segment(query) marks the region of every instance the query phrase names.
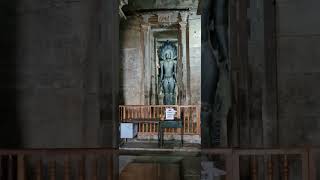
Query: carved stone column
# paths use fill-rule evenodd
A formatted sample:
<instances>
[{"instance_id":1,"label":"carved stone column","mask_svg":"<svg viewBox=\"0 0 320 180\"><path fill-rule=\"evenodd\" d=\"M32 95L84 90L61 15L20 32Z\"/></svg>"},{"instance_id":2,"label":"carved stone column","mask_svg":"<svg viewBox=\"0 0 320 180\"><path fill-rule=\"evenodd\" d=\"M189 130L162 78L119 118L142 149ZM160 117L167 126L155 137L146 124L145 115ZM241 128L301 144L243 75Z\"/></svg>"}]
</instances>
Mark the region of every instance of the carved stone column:
<instances>
[{"instance_id":1,"label":"carved stone column","mask_svg":"<svg viewBox=\"0 0 320 180\"><path fill-rule=\"evenodd\" d=\"M150 15L142 15L143 21L141 25L141 45L143 66L142 69L142 77L141 92L143 93L142 96L141 103L145 105L149 105L150 104L151 76L151 64L150 60L151 56L150 51L150 26L148 22Z\"/></svg>"},{"instance_id":2,"label":"carved stone column","mask_svg":"<svg viewBox=\"0 0 320 180\"><path fill-rule=\"evenodd\" d=\"M190 93L189 91L188 93L188 88L190 92L190 87L189 88L187 87L188 81L187 75L188 77L188 70L187 66L189 65L187 57L187 38L188 18L188 14L186 13L180 13L181 21L182 22L179 22L180 44L180 49L181 63L180 68L178 65L179 70L181 71L182 77L182 85L181 89L182 93L182 99L181 103L184 104L190 104Z\"/></svg>"}]
</instances>

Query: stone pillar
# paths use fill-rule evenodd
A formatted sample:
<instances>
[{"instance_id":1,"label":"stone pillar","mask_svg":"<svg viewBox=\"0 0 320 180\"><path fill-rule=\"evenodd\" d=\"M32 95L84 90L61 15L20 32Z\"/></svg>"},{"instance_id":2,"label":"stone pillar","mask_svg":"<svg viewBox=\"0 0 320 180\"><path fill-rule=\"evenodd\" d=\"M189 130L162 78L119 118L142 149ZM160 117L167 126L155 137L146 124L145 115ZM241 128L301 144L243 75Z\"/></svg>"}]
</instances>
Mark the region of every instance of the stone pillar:
<instances>
[{"instance_id":1,"label":"stone pillar","mask_svg":"<svg viewBox=\"0 0 320 180\"><path fill-rule=\"evenodd\" d=\"M143 65L142 70L143 75L142 73L143 80L142 78L141 92L143 93L141 103L145 105L149 105L150 104L151 76L151 63L150 58L151 60L150 47L150 26L148 22L150 15L143 15L143 21L141 25L141 44Z\"/></svg>"},{"instance_id":2,"label":"stone pillar","mask_svg":"<svg viewBox=\"0 0 320 180\"><path fill-rule=\"evenodd\" d=\"M182 22L179 22L180 43L181 49L180 53L181 59L181 64L178 64L178 74L180 69L181 72L182 78L181 88L179 93L183 93L181 94L179 94L182 99L180 102L183 104L190 104L190 93L189 91L188 93L188 88L190 92L190 87L186 87L188 79L187 76L188 75L187 68L188 70L187 65L189 65L189 63L187 63L187 32L188 18L188 14L186 13L180 13L181 21Z\"/></svg>"},{"instance_id":3,"label":"stone pillar","mask_svg":"<svg viewBox=\"0 0 320 180\"><path fill-rule=\"evenodd\" d=\"M274 147L279 145L278 109L278 94L277 79L278 81L277 72L277 49L276 51L277 42L275 38L277 34L275 26L276 26L276 7L273 2L271 2L264 0L264 41L265 69L262 90L263 94L262 109L263 133L263 143L265 147Z\"/></svg>"},{"instance_id":4,"label":"stone pillar","mask_svg":"<svg viewBox=\"0 0 320 180\"><path fill-rule=\"evenodd\" d=\"M155 40L152 32L151 30L150 37L150 55L151 75L151 84L150 101L151 105L155 105L156 103L156 98L157 94L156 89L157 80L156 75L157 68L156 67L156 55L155 50L156 52L155 44Z\"/></svg>"},{"instance_id":5,"label":"stone pillar","mask_svg":"<svg viewBox=\"0 0 320 180\"><path fill-rule=\"evenodd\" d=\"M101 120L100 130L101 146L108 147L117 148L119 144L118 122L119 118L118 108L119 102L119 84L120 80L119 75L120 66L119 61L119 21L120 21L118 13L118 2L114 1L101 1L101 7L107 7L102 9L101 16L102 17L98 18L101 23L101 32L108 32L101 36L101 40L97 39L97 50L93 51L97 53L97 57L100 62L100 70L102 77L100 77L101 85L100 93L100 97L101 115L99 123ZM92 123L91 116L88 120L88 124ZM106 22L103 20L109 17L112 17ZM91 134L98 134L93 132L92 130Z\"/></svg>"}]
</instances>

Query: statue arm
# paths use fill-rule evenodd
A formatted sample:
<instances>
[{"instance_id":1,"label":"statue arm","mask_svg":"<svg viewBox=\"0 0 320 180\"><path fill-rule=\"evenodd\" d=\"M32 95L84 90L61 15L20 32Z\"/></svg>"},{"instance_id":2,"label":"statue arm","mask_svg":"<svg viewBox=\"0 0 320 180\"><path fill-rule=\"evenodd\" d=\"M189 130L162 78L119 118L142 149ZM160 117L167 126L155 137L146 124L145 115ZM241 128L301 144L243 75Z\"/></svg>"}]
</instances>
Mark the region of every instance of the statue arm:
<instances>
[{"instance_id":1,"label":"statue arm","mask_svg":"<svg viewBox=\"0 0 320 180\"><path fill-rule=\"evenodd\" d=\"M177 82L176 78L177 70L177 65L175 61L173 69L174 73L173 71L173 76L176 82Z\"/></svg>"},{"instance_id":2,"label":"statue arm","mask_svg":"<svg viewBox=\"0 0 320 180\"><path fill-rule=\"evenodd\" d=\"M160 83L163 79L163 62L160 62Z\"/></svg>"}]
</instances>

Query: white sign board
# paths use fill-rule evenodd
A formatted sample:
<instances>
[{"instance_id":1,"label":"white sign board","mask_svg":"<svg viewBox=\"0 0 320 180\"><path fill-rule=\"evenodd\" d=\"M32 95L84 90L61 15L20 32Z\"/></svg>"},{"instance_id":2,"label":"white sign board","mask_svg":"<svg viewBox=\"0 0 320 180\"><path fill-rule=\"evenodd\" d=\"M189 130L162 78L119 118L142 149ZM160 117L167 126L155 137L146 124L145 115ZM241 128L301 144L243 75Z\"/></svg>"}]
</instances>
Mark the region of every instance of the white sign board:
<instances>
[{"instance_id":1,"label":"white sign board","mask_svg":"<svg viewBox=\"0 0 320 180\"><path fill-rule=\"evenodd\" d=\"M176 111L172 108L166 108L165 114L166 114L165 120L174 120L175 116L175 113L178 111Z\"/></svg>"},{"instance_id":2,"label":"white sign board","mask_svg":"<svg viewBox=\"0 0 320 180\"><path fill-rule=\"evenodd\" d=\"M137 134L137 125L133 123L121 123L120 126L120 138L134 138Z\"/></svg>"}]
</instances>

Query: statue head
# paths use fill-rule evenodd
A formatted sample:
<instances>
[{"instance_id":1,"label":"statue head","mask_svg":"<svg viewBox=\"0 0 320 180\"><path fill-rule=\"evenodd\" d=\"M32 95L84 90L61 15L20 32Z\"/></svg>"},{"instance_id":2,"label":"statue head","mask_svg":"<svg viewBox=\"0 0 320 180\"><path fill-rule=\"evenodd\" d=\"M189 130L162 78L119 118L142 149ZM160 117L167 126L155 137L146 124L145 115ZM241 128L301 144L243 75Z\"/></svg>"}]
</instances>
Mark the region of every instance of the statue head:
<instances>
[{"instance_id":1,"label":"statue head","mask_svg":"<svg viewBox=\"0 0 320 180\"><path fill-rule=\"evenodd\" d=\"M168 51L165 53L165 57L167 61L168 60L172 59L172 52Z\"/></svg>"},{"instance_id":2,"label":"statue head","mask_svg":"<svg viewBox=\"0 0 320 180\"><path fill-rule=\"evenodd\" d=\"M172 42L171 41L167 41L165 42L160 46L158 51L159 53L159 59L162 60L175 60L175 59L177 56L177 49L176 45Z\"/></svg>"}]
</instances>

